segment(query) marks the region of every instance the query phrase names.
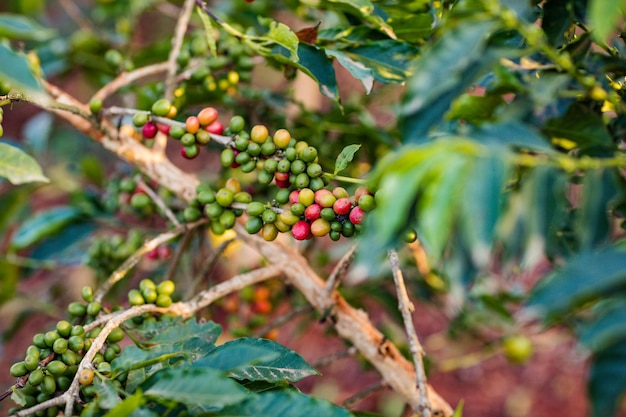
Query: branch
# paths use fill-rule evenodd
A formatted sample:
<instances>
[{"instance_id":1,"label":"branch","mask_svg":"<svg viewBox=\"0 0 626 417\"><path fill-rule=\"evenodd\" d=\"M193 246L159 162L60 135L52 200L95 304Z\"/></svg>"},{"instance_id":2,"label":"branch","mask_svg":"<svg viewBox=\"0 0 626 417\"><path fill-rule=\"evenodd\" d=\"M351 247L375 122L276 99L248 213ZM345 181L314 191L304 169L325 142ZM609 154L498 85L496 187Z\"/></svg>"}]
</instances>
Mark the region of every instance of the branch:
<instances>
[{"instance_id":1,"label":"branch","mask_svg":"<svg viewBox=\"0 0 626 417\"><path fill-rule=\"evenodd\" d=\"M432 413L430 402L426 394L426 377L423 362L424 351L417 336L413 322L412 315L414 307L408 296L402 272L399 266L398 253L394 250L389 250L388 255L390 263L398 297L398 309L400 310L409 342L410 351L413 357L416 374L417 387L420 393L417 407L412 408L417 411L419 416L426 417L430 417Z\"/></svg>"},{"instance_id":2,"label":"branch","mask_svg":"<svg viewBox=\"0 0 626 417\"><path fill-rule=\"evenodd\" d=\"M184 36L186 32L195 2L195 0L186 0L180 13L176 26L174 38L172 40L172 47L169 54L167 66L167 75L165 81L165 90L164 97L170 101L173 97L173 93L175 86L175 79L177 67L177 61L183 42Z\"/></svg>"},{"instance_id":3,"label":"branch","mask_svg":"<svg viewBox=\"0 0 626 417\"><path fill-rule=\"evenodd\" d=\"M306 260L292 247L288 247L278 242L267 242L259 237L249 235L238 223L236 229L241 239L258 250L273 266L282 270L292 284L298 288L317 311L323 312L332 307L336 330L340 336L349 341L377 368L386 383L415 408L419 403L419 392L414 382L416 377L414 368L400 353L397 348L382 335L372 324L364 312L354 309L335 291L330 299L326 293L324 281L311 269ZM199 182L195 176L184 173L161 155L156 157L153 152L130 138L110 130L108 135L80 117L63 112L55 112L84 133L101 143L105 147L136 167L186 201L190 201L196 194L195 189ZM431 386L425 385L434 414L438 411L441 417L451 416L453 411L449 404L434 391ZM46 84L48 91L60 101L84 107L72 97L52 85Z\"/></svg>"}]
</instances>

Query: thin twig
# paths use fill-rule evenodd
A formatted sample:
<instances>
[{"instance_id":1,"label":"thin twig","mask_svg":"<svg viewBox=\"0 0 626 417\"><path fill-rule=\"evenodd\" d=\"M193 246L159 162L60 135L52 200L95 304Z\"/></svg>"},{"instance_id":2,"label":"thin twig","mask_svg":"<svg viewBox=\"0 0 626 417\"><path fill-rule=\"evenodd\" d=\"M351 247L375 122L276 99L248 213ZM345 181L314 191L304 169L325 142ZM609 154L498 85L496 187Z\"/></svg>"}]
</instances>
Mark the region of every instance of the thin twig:
<instances>
[{"instance_id":1,"label":"thin twig","mask_svg":"<svg viewBox=\"0 0 626 417\"><path fill-rule=\"evenodd\" d=\"M161 197L157 194L147 185L140 176L137 179L137 184L152 200L163 212L166 216L173 224L173 225L178 228L182 226L176 217L163 201Z\"/></svg>"},{"instance_id":2,"label":"thin twig","mask_svg":"<svg viewBox=\"0 0 626 417\"><path fill-rule=\"evenodd\" d=\"M409 298L404 281L403 275L399 265L398 253L394 250L388 250L388 256L391 267L398 298L398 307L402 315L405 328L409 342L410 351L413 357L416 374L416 380L419 393L419 400L416 411L420 417L431 417L432 411L426 388L426 377L423 362L424 351L417 336L413 322L412 315L414 307Z\"/></svg>"},{"instance_id":3,"label":"thin twig","mask_svg":"<svg viewBox=\"0 0 626 417\"><path fill-rule=\"evenodd\" d=\"M204 278L213 268L229 245L237 239L233 239L229 239L221 243L209 257L201 264L200 270L196 276L192 281L192 285L190 287L190 291L195 291Z\"/></svg>"},{"instance_id":4,"label":"thin twig","mask_svg":"<svg viewBox=\"0 0 626 417\"><path fill-rule=\"evenodd\" d=\"M358 245L358 241L355 241L344 255L340 260L333 270L326 282L326 292L329 298L333 292L334 292L345 275L346 274L354 259L356 251Z\"/></svg>"},{"instance_id":5,"label":"thin twig","mask_svg":"<svg viewBox=\"0 0 626 417\"><path fill-rule=\"evenodd\" d=\"M177 248L172 259L169 263L168 269L164 277L164 280L170 280L173 276L179 263L182 256L187 247L189 242L192 235L192 230L188 230L184 233L183 237L179 243Z\"/></svg>"},{"instance_id":6,"label":"thin twig","mask_svg":"<svg viewBox=\"0 0 626 417\"><path fill-rule=\"evenodd\" d=\"M343 350L322 358L311 364L312 367L316 368L323 367L343 358L355 356L359 352L353 345L347 349Z\"/></svg>"},{"instance_id":7,"label":"thin twig","mask_svg":"<svg viewBox=\"0 0 626 417\"><path fill-rule=\"evenodd\" d=\"M141 259L146 254L155 249L160 245L178 236L191 228L192 228L205 223L207 221L203 220L194 223L188 224L168 232L161 234L147 242L117 268L103 284L94 296L94 300L100 302L104 296L110 289L115 284L121 280Z\"/></svg>"},{"instance_id":8,"label":"thin twig","mask_svg":"<svg viewBox=\"0 0 626 417\"><path fill-rule=\"evenodd\" d=\"M314 311L313 307L309 304L305 304L307 305L297 306L292 308L285 314L279 316L274 319L269 323L262 327L258 329L254 332L254 337L261 337L269 333L270 331L283 325L290 321L299 315L310 312Z\"/></svg>"},{"instance_id":9,"label":"thin twig","mask_svg":"<svg viewBox=\"0 0 626 417\"><path fill-rule=\"evenodd\" d=\"M183 44L183 41L195 3L195 0L186 0L181 11L176 25L174 38L172 40L172 46L169 55L167 73L165 83L164 97L169 100L172 100L175 86L175 79L177 67L177 59Z\"/></svg>"},{"instance_id":10,"label":"thin twig","mask_svg":"<svg viewBox=\"0 0 626 417\"><path fill-rule=\"evenodd\" d=\"M349 408L361 400L373 393L387 387L384 381L380 380L366 387L360 391L348 398L344 400L342 404L345 408Z\"/></svg>"}]
</instances>

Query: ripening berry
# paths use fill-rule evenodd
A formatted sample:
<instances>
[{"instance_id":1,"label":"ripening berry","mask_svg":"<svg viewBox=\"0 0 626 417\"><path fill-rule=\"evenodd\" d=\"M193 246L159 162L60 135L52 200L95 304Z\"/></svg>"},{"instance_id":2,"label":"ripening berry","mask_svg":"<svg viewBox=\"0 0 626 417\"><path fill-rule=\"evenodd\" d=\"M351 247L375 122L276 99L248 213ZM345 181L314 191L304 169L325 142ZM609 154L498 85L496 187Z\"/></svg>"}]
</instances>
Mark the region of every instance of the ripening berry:
<instances>
[{"instance_id":1,"label":"ripening berry","mask_svg":"<svg viewBox=\"0 0 626 417\"><path fill-rule=\"evenodd\" d=\"M156 135L158 131L157 125L152 122L148 122L142 126L142 134L144 138L149 139L153 139Z\"/></svg>"},{"instance_id":2,"label":"ripening berry","mask_svg":"<svg viewBox=\"0 0 626 417\"><path fill-rule=\"evenodd\" d=\"M171 105L170 101L166 99L160 99L153 103L151 110L153 114L160 117L164 117L168 115L169 111L170 111Z\"/></svg>"},{"instance_id":3,"label":"ripening berry","mask_svg":"<svg viewBox=\"0 0 626 417\"><path fill-rule=\"evenodd\" d=\"M335 187L332 192L332 193L337 199L344 198L348 198L349 196L348 192L342 187Z\"/></svg>"},{"instance_id":4,"label":"ripening berry","mask_svg":"<svg viewBox=\"0 0 626 417\"><path fill-rule=\"evenodd\" d=\"M273 143L279 148L283 149L288 147L291 139L291 136L289 132L285 129L279 129L274 133L273 138Z\"/></svg>"},{"instance_id":5,"label":"ripening berry","mask_svg":"<svg viewBox=\"0 0 626 417\"><path fill-rule=\"evenodd\" d=\"M319 204L323 208L327 208L332 207L337 199L332 193L332 192L326 189L321 189L315 192L315 203Z\"/></svg>"},{"instance_id":6,"label":"ripening berry","mask_svg":"<svg viewBox=\"0 0 626 417\"><path fill-rule=\"evenodd\" d=\"M192 144L191 146L183 146L181 149L180 153L183 158L188 159L193 159L198 156L199 152L199 149L196 144Z\"/></svg>"},{"instance_id":7,"label":"ripening berry","mask_svg":"<svg viewBox=\"0 0 626 417\"><path fill-rule=\"evenodd\" d=\"M272 224L265 224L261 230L261 234L264 240L268 241L272 241L275 240L278 235L279 232L277 228Z\"/></svg>"},{"instance_id":8,"label":"ripening berry","mask_svg":"<svg viewBox=\"0 0 626 417\"><path fill-rule=\"evenodd\" d=\"M331 230L330 223L326 220L322 218L317 218L311 225L311 233L313 236L320 237L327 235Z\"/></svg>"},{"instance_id":9,"label":"ripening berry","mask_svg":"<svg viewBox=\"0 0 626 417\"><path fill-rule=\"evenodd\" d=\"M348 198L344 197L342 197L335 201L333 205L333 209L338 215L342 215L347 214L350 212L352 206L351 202Z\"/></svg>"},{"instance_id":10,"label":"ripening berry","mask_svg":"<svg viewBox=\"0 0 626 417\"><path fill-rule=\"evenodd\" d=\"M263 125L254 125L250 132L250 137L252 141L258 144L264 144L269 135L269 133L267 127Z\"/></svg>"},{"instance_id":11,"label":"ripening berry","mask_svg":"<svg viewBox=\"0 0 626 417\"><path fill-rule=\"evenodd\" d=\"M189 116L186 120L185 125L186 131L189 133L194 134L198 131L200 127L200 123L197 117L195 116Z\"/></svg>"},{"instance_id":12,"label":"ripening berry","mask_svg":"<svg viewBox=\"0 0 626 417\"><path fill-rule=\"evenodd\" d=\"M365 215L365 211L359 206L356 206L350 210L349 219L353 224L357 225L362 223L364 219Z\"/></svg>"},{"instance_id":13,"label":"ripening berry","mask_svg":"<svg viewBox=\"0 0 626 417\"><path fill-rule=\"evenodd\" d=\"M292 226L292 236L297 240L305 240L311 236L311 225L307 221L301 220Z\"/></svg>"},{"instance_id":14,"label":"ripening berry","mask_svg":"<svg viewBox=\"0 0 626 417\"><path fill-rule=\"evenodd\" d=\"M212 134L221 135L224 133L224 127L222 123L218 121L214 121L214 122L205 127L205 130Z\"/></svg>"},{"instance_id":15,"label":"ripening berry","mask_svg":"<svg viewBox=\"0 0 626 417\"><path fill-rule=\"evenodd\" d=\"M307 207L314 203L315 194L312 190L307 188L302 188L304 189L301 189L298 195L298 202L302 204Z\"/></svg>"},{"instance_id":16,"label":"ripening berry","mask_svg":"<svg viewBox=\"0 0 626 417\"><path fill-rule=\"evenodd\" d=\"M314 203L307 207L306 208L304 214L305 218L311 222L320 218L321 214L321 211L322 207L318 204Z\"/></svg>"},{"instance_id":17,"label":"ripening berry","mask_svg":"<svg viewBox=\"0 0 626 417\"><path fill-rule=\"evenodd\" d=\"M218 116L218 110L212 107L206 107L199 112L197 116L199 122L202 126L206 126L210 125L217 120Z\"/></svg>"}]
</instances>

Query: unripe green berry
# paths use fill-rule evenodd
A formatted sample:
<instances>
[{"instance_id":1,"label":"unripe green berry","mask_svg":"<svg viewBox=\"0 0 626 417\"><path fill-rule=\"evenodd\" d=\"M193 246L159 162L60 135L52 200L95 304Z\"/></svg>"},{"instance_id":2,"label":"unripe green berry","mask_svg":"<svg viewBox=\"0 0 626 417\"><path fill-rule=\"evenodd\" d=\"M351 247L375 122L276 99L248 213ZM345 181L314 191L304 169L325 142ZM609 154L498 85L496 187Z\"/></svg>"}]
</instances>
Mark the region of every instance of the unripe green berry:
<instances>
[{"instance_id":1,"label":"unripe green berry","mask_svg":"<svg viewBox=\"0 0 626 417\"><path fill-rule=\"evenodd\" d=\"M215 193L211 190L204 190L199 193L197 199L198 197L198 201L202 204L209 204L215 202Z\"/></svg>"},{"instance_id":2,"label":"unripe green berry","mask_svg":"<svg viewBox=\"0 0 626 417\"><path fill-rule=\"evenodd\" d=\"M157 292L155 288L146 288L140 291L146 303L154 303L156 300L157 296Z\"/></svg>"},{"instance_id":3,"label":"unripe green berry","mask_svg":"<svg viewBox=\"0 0 626 417\"><path fill-rule=\"evenodd\" d=\"M288 173L290 172L291 162L286 159L281 159L277 164L277 171L283 173Z\"/></svg>"},{"instance_id":4,"label":"unripe green berry","mask_svg":"<svg viewBox=\"0 0 626 417\"><path fill-rule=\"evenodd\" d=\"M219 217L222 213L224 209L223 207L216 202L206 205L204 208L204 212L209 218L214 219Z\"/></svg>"},{"instance_id":5,"label":"unripe green berry","mask_svg":"<svg viewBox=\"0 0 626 417\"><path fill-rule=\"evenodd\" d=\"M157 299L156 304L158 307L166 308L172 305L172 301L171 297L167 295L163 294L159 295Z\"/></svg>"},{"instance_id":6,"label":"unripe green berry","mask_svg":"<svg viewBox=\"0 0 626 417\"><path fill-rule=\"evenodd\" d=\"M68 312L71 316L76 317L81 317L85 315L86 313L86 306L83 304L79 302L71 302L68 306Z\"/></svg>"},{"instance_id":7,"label":"unripe green berry","mask_svg":"<svg viewBox=\"0 0 626 417\"><path fill-rule=\"evenodd\" d=\"M110 343L117 343L121 341L124 337L124 331L120 328L115 328L107 337L107 341Z\"/></svg>"},{"instance_id":8,"label":"unripe green berry","mask_svg":"<svg viewBox=\"0 0 626 417\"><path fill-rule=\"evenodd\" d=\"M311 146L310 146L300 151L299 155L302 160L306 162L313 162L317 156L317 149Z\"/></svg>"},{"instance_id":9,"label":"unripe green berry","mask_svg":"<svg viewBox=\"0 0 626 417\"><path fill-rule=\"evenodd\" d=\"M304 161L300 160L295 160L291 163L290 172L297 175L298 174L303 173L307 169L306 164Z\"/></svg>"},{"instance_id":10,"label":"unripe green berry","mask_svg":"<svg viewBox=\"0 0 626 417\"><path fill-rule=\"evenodd\" d=\"M81 351L84 347L84 339L82 336L74 335L68 339L68 348L73 351L77 352Z\"/></svg>"},{"instance_id":11,"label":"unripe green berry","mask_svg":"<svg viewBox=\"0 0 626 417\"><path fill-rule=\"evenodd\" d=\"M296 204L292 204L290 208L291 213L298 217L302 216L303 215L306 208L302 203L294 203Z\"/></svg>"},{"instance_id":12,"label":"unripe green berry","mask_svg":"<svg viewBox=\"0 0 626 417\"><path fill-rule=\"evenodd\" d=\"M40 358L40 348L34 345L30 345L26 350L26 355L28 356L32 356L38 359Z\"/></svg>"},{"instance_id":13,"label":"unripe green berry","mask_svg":"<svg viewBox=\"0 0 626 417\"><path fill-rule=\"evenodd\" d=\"M232 166L235 160L235 157L234 152L232 148L226 148L221 152L220 161L223 167L228 168Z\"/></svg>"},{"instance_id":14,"label":"unripe green berry","mask_svg":"<svg viewBox=\"0 0 626 417\"><path fill-rule=\"evenodd\" d=\"M135 289L133 289L129 291L128 296L129 302L131 306L136 306L145 304L145 301L142 295L139 290Z\"/></svg>"},{"instance_id":15,"label":"unripe green berry","mask_svg":"<svg viewBox=\"0 0 626 417\"><path fill-rule=\"evenodd\" d=\"M264 223L273 223L276 221L277 217L277 213L273 210L268 208L263 211L262 216Z\"/></svg>"},{"instance_id":16,"label":"unripe green berry","mask_svg":"<svg viewBox=\"0 0 626 417\"><path fill-rule=\"evenodd\" d=\"M307 175L312 178L316 178L322 175L323 171L321 165L317 163L312 163L307 166L306 171Z\"/></svg>"},{"instance_id":17,"label":"unripe green berry","mask_svg":"<svg viewBox=\"0 0 626 417\"><path fill-rule=\"evenodd\" d=\"M246 164L247 163L252 159L250 154L247 152L240 152L240 153L236 155L235 160L236 163L242 165Z\"/></svg>"},{"instance_id":18,"label":"unripe green berry","mask_svg":"<svg viewBox=\"0 0 626 417\"><path fill-rule=\"evenodd\" d=\"M265 224L261 230L261 234L264 240L268 241L272 241L275 240L278 235L279 232L277 228L272 224Z\"/></svg>"},{"instance_id":19,"label":"unripe green berry","mask_svg":"<svg viewBox=\"0 0 626 417\"><path fill-rule=\"evenodd\" d=\"M248 146L247 151L251 156L255 157L261 154L261 147L259 144L252 142L250 142Z\"/></svg>"},{"instance_id":20,"label":"unripe green berry","mask_svg":"<svg viewBox=\"0 0 626 417\"><path fill-rule=\"evenodd\" d=\"M266 156L270 156L275 154L276 150L276 145L270 140L269 140L262 144L261 149L261 154Z\"/></svg>"},{"instance_id":21,"label":"unripe green berry","mask_svg":"<svg viewBox=\"0 0 626 417\"><path fill-rule=\"evenodd\" d=\"M49 331L45 333L45 342L46 346L52 348L56 340L59 339L60 335L55 331Z\"/></svg>"},{"instance_id":22,"label":"unripe green berry","mask_svg":"<svg viewBox=\"0 0 626 417\"><path fill-rule=\"evenodd\" d=\"M132 120L133 124L137 127L142 127L146 124L148 120L149 114L144 112L139 112L134 115Z\"/></svg>"},{"instance_id":23,"label":"unripe green berry","mask_svg":"<svg viewBox=\"0 0 626 417\"><path fill-rule=\"evenodd\" d=\"M231 205L234 199L234 195L232 191L226 188L221 188L216 194L216 201L219 205L223 207L227 207Z\"/></svg>"},{"instance_id":24,"label":"unripe green berry","mask_svg":"<svg viewBox=\"0 0 626 417\"><path fill-rule=\"evenodd\" d=\"M242 116L236 115L231 118L229 125L230 130L232 133L236 133L240 132L244 129L245 123L245 121Z\"/></svg>"},{"instance_id":25,"label":"unripe green berry","mask_svg":"<svg viewBox=\"0 0 626 417\"><path fill-rule=\"evenodd\" d=\"M100 112L103 106L103 103L101 99L95 97L90 100L89 104L90 112L95 115L96 114Z\"/></svg>"},{"instance_id":26,"label":"unripe green berry","mask_svg":"<svg viewBox=\"0 0 626 417\"><path fill-rule=\"evenodd\" d=\"M153 104L151 108L152 113L157 116L163 117L167 116L170 110L171 106L171 104L169 100L165 99L160 99L153 103Z\"/></svg>"},{"instance_id":27,"label":"unripe green berry","mask_svg":"<svg viewBox=\"0 0 626 417\"><path fill-rule=\"evenodd\" d=\"M39 364L39 357L34 355L26 355L24 362L23 360L25 366L28 371L31 371L37 368Z\"/></svg>"},{"instance_id":28,"label":"unripe green berry","mask_svg":"<svg viewBox=\"0 0 626 417\"><path fill-rule=\"evenodd\" d=\"M196 142L196 137L194 134L188 133L184 133L180 139L181 144L184 146L190 146L195 144Z\"/></svg>"},{"instance_id":29,"label":"unripe green berry","mask_svg":"<svg viewBox=\"0 0 626 417\"><path fill-rule=\"evenodd\" d=\"M170 127L169 136L173 138L173 139L180 140L186 133L186 129L181 126L175 125Z\"/></svg>"},{"instance_id":30,"label":"unripe green berry","mask_svg":"<svg viewBox=\"0 0 626 417\"><path fill-rule=\"evenodd\" d=\"M245 173L249 173L254 171L256 168L256 162L255 160L251 160L241 165L241 171Z\"/></svg>"},{"instance_id":31,"label":"unripe green berry","mask_svg":"<svg viewBox=\"0 0 626 417\"><path fill-rule=\"evenodd\" d=\"M26 367L24 362L20 361L15 363L11 366L10 371L11 376L16 377L20 377L25 375L28 373L28 369Z\"/></svg>"},{"instance_id":32,"label":"unripe green berry","mask_svg":"<svg viewBox=\"0 0 626 417\"><path fill-rule=\"evenodd\" d=\"M278 161L272 158L271 158L264 161L264 165L263 167L265 171L272 174L277 171Z\"/></svg>"},{"instance_id":33,"label":"unripe green berry","mask_svg":"<svg viewBox=\"0 0 626 417\"><path fill-rule=\"evenodd\" d=\"M85 302L89 302L93 301L94 291L93 293L93 288L89 286L84 286L81 290L81 295L83 299Z\"/></svg>"},{"instance_id":34,"label":"unripe green berry","mask_svg":"<svg viewBox=\"0 0 626 417\"><path fill-rule=\"evenodd\" d=\"M289 198L290 190L288 189L282 188L284 189L279 189L276 194L275 199L278 203L282 204L286 204L289 200Z\"/></svg>"},{"instance_id":35,"label":"unripe green berry","mask_svg":"<svg viewBox=\"0 0 626 417\"><path fill-rule=\"evenodd\" d=\"M220 215L219 220L219 222L223 225L225 229L231 229L234 225L236 221L236 217L233 211L231 210L224 210L224 212Z\"/></svg>"},{"instance_id":36,"label":"unripe green berry","mask_svg":"<svg viewBox=\"0 0 626 417\"><path fill-rule=\"evenodd\" d=\"M199 209L191 207L186 207L183 212L183 215L185 222L189 223L197 221L202 217L202 213Z\"/></svg>"},{"instance_id":37,"label":"unripe green berry","mask_svg":"<svg viewBox=\"0 0 626 417\"><path fill-rule=\"evenodd\" d=\"M54 360L47 364L46 369L49 373L55 376L60 376L64 374L68 368L66 364L60 360Z\"/></svg>"},{"instance_id":38,"label":"unripe green berry","mask_svg":"<svg viewBox=\"0 0 626 417\"><path fill-rule=\"evenodd\" d=\"M260 217L254 216L256 217L250 217L246 222L245 227L246 231L250 234L255 234L259 232L263 226L263 221Z\"/></svg>"},{"instance_id":39,"label":"unripe green berry","mask_svg":"<svg viewBox=\"0 0 626 417\"><path fill-rule=\"evenodd\" d=\"M171 280L166 280L162 282L157 286L157 293L160 295L165 295L170 296L174 293L175 289L175 283Z\"/></svg>"},{"instance_id":40,"label":"unripe green berry","mask_svg":"<svg viewBox=\"0 0 626 417\"><path fill-rule=\"evenodd\" d=\"M52 348L53 350L56 354L62 354L66 352L68 348L68 340L66 339L60 338L56 340L55 341Z\"/></svg>"},{"instance_id":41,"label":"unripe green berry","mask_svg":"<svg viewBox=\"0 0 626 417\"><path fill-rule=\"evenodd\" d=\"M147 207L151 204L151 200L149 196L147 194L139 193L135 193L137 194L133 194L130 200L130 205L134 208L139 210L143 209Z\"/></svg>"},{"instance_id":42,"label":"unripe green berry","mask_svg":"<svg viewBox=\"0 0 626 417\"><path fill-rule=\"evenodd\" d=\"M87 306L87 307L86 311L88 316L94 317L98 315L100 313L101 309L101 303L96 301L91 301Z\"/></svg>"},{"instance_id":43,"label":"unripe green berry","mask_svg":"<svg viewBox=\"0 0 626 417\"><path fill-rule=\"evenodd\" d=\"M253 201L249 203L246 209L247 214L251 216L259 216L263 213L266 208L264 204L262 203Z\"/></svg>"},{"instance_id":44,"label":"unripe green berry","mask_svg":"<svg viewBox=\"0 0 626 417\"><path fill-rule=\"evenodd\" d=\"M42 369L37 369L32 372L31 372L29 376L28 381L32 386L36 386L42 383L42 382L44 378L44 374Z\"/></svg>"}]
</instances>

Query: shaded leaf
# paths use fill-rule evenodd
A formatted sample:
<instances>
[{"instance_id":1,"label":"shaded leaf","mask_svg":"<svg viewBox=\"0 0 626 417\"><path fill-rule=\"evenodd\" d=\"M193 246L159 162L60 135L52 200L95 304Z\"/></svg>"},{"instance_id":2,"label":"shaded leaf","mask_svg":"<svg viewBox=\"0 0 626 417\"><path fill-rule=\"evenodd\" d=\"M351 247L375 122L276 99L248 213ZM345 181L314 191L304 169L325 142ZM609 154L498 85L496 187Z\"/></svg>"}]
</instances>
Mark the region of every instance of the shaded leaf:
<instances>
[{"instance_id":1,"label":"shaded leaf","mask_svg":"<svg viewBox=\"0 0 626 417\"><path fill-rule=\"evenodd\" d=\"M300 44L297 51L298 57L298 63L294 65L317 82L321 93L325 96L339 102L339 93L334 68L331 61L322 49L308 44Z\"/></svg>"},{"instance_id":2,"label":"shaded leaf","mask_svg":"<svg viewBox=\"0 0 626 417\"><path fill-rule=\"evenodd\" d=\"M614 248L609 248L595 253L584 253L570 260L562 267L542 280L531 292L526 306L538 312L541 317L548 321L568 313L590 301L600 297L605 294L610 294L626 286L626 251Z\"/></svg>"},{"instance_id":3,"label":"shaded leaf","mask_svg":"<svg viewBox=\"0 0 626 417\"><path fill-rule=\"evenodd\" d=\"M407 90L400 109L401 129L404 142L421 142L430 128L440 122L454 99L467 88L484 66L490 65L490 60L485 55L485 49L488 36L495 28L494 23L490 21L466 21L443 33L442 37L429 49L423 52L414 69L414 73L407 82Z\"/></svg>"},{"instance_id":4,"label":"shaded leaf","mask_svg":"<svg viewBox=\"0 0 626 417\"><path fill-rule=\"evenodd\" d=\"M335 175L340 172L347 168L352 161L356 152L360 149L362 145L358 144L353 144L345 147L338 156L336 160L335 165L334 173Z\"/></svg>"},{"instance_id":5,"label":"shaded leaf","mask_svg":"<svg viewBox=\"0 0 626 417\"><path fill-rule=\"evenodd\" d=\"M17 250L23 249L36 243L48 237L55 235L68 225L82 218L83 214L81 210L70 206L61 206L45 210L37 213L21 224L15 233L11 242L11 247Z\"/></svg>"},{"instance_id":6,"label":"shaded leaf","mask_svg":"<svg viewBox=\"0 0 626 417\"><path fill-rule=\"evenodd\" d=\"M28 41L46 41L57 35L55 31L42 26L34 20L28 17L22 15L6 13L0 13L0 39L1 37L17 40ZM0 62L5 63L1 59Z\"/></svg>"},{"instance_id":7,"label":"shaded leaf","mask_svg":"<svg viewBox=\"0 0 626 417\"><path fill-rule=\"evenodd\" d=\"M186 321L182 324L167 327L167 328L155 334L150 340L152 343L169 344L179 343L179 342L198 338L203 340L207 343L214 344L221 333L221 326L211 321L203 323L198 323L195 318Z\"/></svg>"},{"instance_id":8,"label":"shaded leaf","mask_svg":"<svg viewBox=\"0 0 626 417\"><path fill-rule=\"evenodd\" d=\"M231 405L223 410L219 415L232 417L236 416L241 417L273 416L290 417L315 416L334 417L350 417L351 413L347 410L339 407L327 401L311 397L297 392L290 391L288 392L270 392L264 393L249 399L241 403Z\"/></svg>"},{"instance_id":9,"label":"shaded leaf","mask_svg":"<svg viewBox=\"0 0 626 417\"><path fill-rule=\"evenodd\" d=\"M505 103L504 99L498 95L492 95L478 96L465 93L454 100L449 111L444 116L449 119L460 119L471 123L478 124L494 119L494 114L497 108Z\"/></svg>"},{"instance_id":10,"label":"shaded leaf","mask_svg":"<svg viewBox=\"0 0 626 417\"><path fill-rule=\"evenodd\" d=\"M613 147L613 141L600 115L580 103L574 103L569 107L567 111L562 117L550 120L543 126L542 130L547 134L554 138L565 138L574 142L581 148L596 146Z\"/></svg>"},{"instance_id":11,"label":"shaded leaf","mask_svg":"<svg viewBox=\"0 0 626 417\"><path fill-rule=\"evenodd\" d=\"M327 3L329 8L336 10L344 10L351 14L355 15L363 21L369 23L377 29L386 34L391 38L395 38L396 36L393 32L393 28L379 15L377 14L375 5L369 0L324 0L324 3Z\"/></svg>"},{"instance_id":12,"label":"shaded leaf","mask_svg":"<svg viewBox=\"0 0 626 417\"><path fill-rule=\"evenodd\" d=\"M299 40L295 33L286 25L280 22L272 21L270 24L270 30L265 36L266 39L281 46L289 52L289 57L293 62L297 62L299 58L298 53Z\"/></svg>"},{"instance_id":13,"label":"shaded leaf","mask_svg":"<svg viewBox=\"0 0 626 417\"><path fill-rule=\"evenodd\" d=\"M611 347L596 354L592 361L588 385L588 389L592 404L593 417L601 417L612 416L616 414L620 398L626 389L626 340Z\"/></svg>"},{"instance_id":14,"label":"shaded leaf","mask_svg":"<svg viewBox=\"0 0 626 417\"><path fill-rule=\"evenodd\" d=\"M419 51L417 48L409 44L393 40L382 40L378 41L368 42L364 45L342 49L343 54L355 62L361 63L367 68L371 70L376 81L387 84L390 83L403 83L411 73L411 67Z\"/></svg>"},{"instance_id":15,"label":"shaded leaf","mask_svg":"<svg viewBox=\"0 0 626 417\"><path fill-rule=\"evenodd\" d=\"M312 375L318 375L317 371L307 364L301 356L277 343L267 339L247 338L239 338L233 341L228 342L218 347L202 359L194 364L194 367L209 367L227 371L229 376L240 380L276 382L283 381L295 382Z\"/></svg>"},{"instance_id":16,"label":"shaded leaf","mask_svg":"<svg viewBox=\"0 0 626 417\"><path fill-rule=\"evenodd\" d=\"M162 399L168 399L192 406L206 406L212 409L219 409L227 405L240 403L251 395L244 388L233 380L227 377L220 371L208 368L169 368L153 375L143 386L145 395L152 396Z\"/></svg>"},{"instance_id":17,"label":"shaded leaf","mask_svg":"<svg viewBox=\"0 0 626 417\"><path fill-rule=\"evenodd\" d=\"M0 176L7 178L12 184L22 184L32 182L49 182L50 180L44 175L40 166L34 159L21 150L5 143L0 143Z\"/></svg>"},{"instance_id":18,"label":"shaded leaf","mask_svg":"<svg viewBox=\"0 0 626 417\"><path fill-rule=\"evenodd\" d=\"M534 150L544 152L552 152L552 148L548 142L541 136L539 132L532 127L519 121L504 121L497 123L487 123L475 128L469 129L468 136L473 139L490 146L499 145L506 145L517 148Z\"/></svg>"},{"instance_id":19,"label":"shaded leaf","mask_svg":"<svg viewBox=\"0 0 626 417\"><path fill-rule=\"evenodd\" d=\"M136 411L141 405L143 401L143 395L140 391L134 394L127 397L107 412L103 417L127 417L132 415L136 415Z\"/></svg>"},{"instance_id":20,"label":"shaded leaf","mask_svg":"<svg viewBox=\"0 0 626 417\"><path fill-rule=\"evenodd\" d=\"M350 72L351 75L362 83L366 91L366 95L370 93L373 87L374 79L374 75L372 69L367 67L362 63L354 60L348 55L341 51L332 49L326 49L326 55L336 58L339 63Z\"/></svg>"},{"instance_id":21,"label":"shaded leaf","mask_svg":"<svg viewBox=\"0 0 626 417\"><path fill-rule=\"evenodd\" d=\"M562 45L566 42L565 36L574 22L572 12L570 5L571 1L569 0L551 0L544 3L543 10L543 17L541 23L543 29L546 34L548 40L551 45L558 47Z\"/></svg>"},{"instance_id":22,"label":"shaded leaf","mask_svg":"<svg viewBox=\"0 0 626 417\"><path fill-rule=\"evenodd\" d=\"M600 315L582 324L578 328L579 342L586 346L592 351L598 353L621 341L626 341L626 326L623 325L626 321L626 307L623 303L623 300L619 300L616 304L602 311Z\"/></svg>"},{"instance_id":23,"label":"shaded leaf","mask_svg":"<svg viewBox=\"0 0 626 417\"><path fill-rule=\"evenodd\" d=\"M98 400L98 404L101 408L109 410L113 408L122 401L118 393L117 389L110 379L102 378L95 378L93 384L95 390L97 394Z\"/></svg>"},{"instance_id":24,"label":"shaded leaf","mask_svg":"<svg viewBox=\"0 0 626 417\"><path fill-rule=\"evenodd\" d=\"M14 52L6 45L0 42L0 62L3 64L0 67L0 80L15 88L22 88L33 91L42 91L41 85L35 76L27 59L24 54Z\"/></svg>"}]
</instances>

